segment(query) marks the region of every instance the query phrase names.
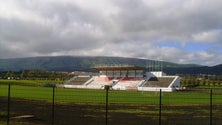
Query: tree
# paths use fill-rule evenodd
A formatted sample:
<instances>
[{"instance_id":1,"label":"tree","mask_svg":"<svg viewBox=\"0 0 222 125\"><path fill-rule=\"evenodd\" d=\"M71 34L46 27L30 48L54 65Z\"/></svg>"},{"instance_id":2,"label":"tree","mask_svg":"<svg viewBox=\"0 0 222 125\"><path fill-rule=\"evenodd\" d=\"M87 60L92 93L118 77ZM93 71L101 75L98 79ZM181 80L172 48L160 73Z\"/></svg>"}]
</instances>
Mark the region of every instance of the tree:
<instances>
[{"instance_id":1,"label":"tree","mask_svg":"<svg viewBox=\"0 0 222 125\"><path fill-rule=\"evenodd\" d=\"M25 73L23 70L20 74L20 79L24 79Z\"/></svg>"}]
</instances>

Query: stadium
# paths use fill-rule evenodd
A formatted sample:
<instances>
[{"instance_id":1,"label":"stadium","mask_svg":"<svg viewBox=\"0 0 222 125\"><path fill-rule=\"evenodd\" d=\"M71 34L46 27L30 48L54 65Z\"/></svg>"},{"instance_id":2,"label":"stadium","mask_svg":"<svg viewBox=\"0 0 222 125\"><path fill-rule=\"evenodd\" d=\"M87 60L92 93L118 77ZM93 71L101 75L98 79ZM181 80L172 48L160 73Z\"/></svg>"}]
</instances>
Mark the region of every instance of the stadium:
<instances>
[{"instance_id":1,"label":"stadium","mask_svg":"<svg viewBox=\"0 0 222 125\"><path fill-rule=\"evenodd\" d=\"M98 75L81 75L75 76L66 82L63 86L65 88L72 88L93 89L104 89L105 86L110 86L110 89L115 90L125 90L144 91L159 91L161 90L167 92L172 92L178 90L180 87L180 80L179 76L168 76L162 71L146 71L145 67L134 66L124 65L118 66L120 65L115 65L117 66L96 66L92 68L98 71Z\"/></svg>"}]
</instances>

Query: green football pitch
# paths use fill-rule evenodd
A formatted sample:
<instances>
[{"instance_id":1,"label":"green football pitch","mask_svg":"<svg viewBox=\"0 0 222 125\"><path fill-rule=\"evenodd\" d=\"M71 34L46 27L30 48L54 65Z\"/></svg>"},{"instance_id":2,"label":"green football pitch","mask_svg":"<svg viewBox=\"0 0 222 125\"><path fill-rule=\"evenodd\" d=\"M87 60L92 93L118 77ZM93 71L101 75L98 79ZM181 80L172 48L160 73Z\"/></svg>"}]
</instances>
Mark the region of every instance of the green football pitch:
<instances>
[{"instance_id":1,"label":"green football pitch","mask_svg":"<svg viewBox=\"0 0 222 125\"><path fill-rule=\"evenodd\" d=\"M160 92L153 92L131 91L118 91L110 90L108 91L108 95L106 95L106 90L102 90L80 89L73 89L55 88L55 91L54 96L55 102L62 103L96 103L94 104L101 103L105 103L106 101L106 97L108 97L108 102L111 103L118 103L136 104L155 105L160 103ZM202 105L209 104L210 102L210 90L205 89L207 90L192 91L170 92L162 92L161 97L161 102L162 104L173 105ZM43 100L51 102L53 97L53 88L51 87L43 87L25 86L11 85L10 90L10 94L11 98L18 98L34 100ZM222 104L222 96L220 92L222 90L213 90L213 93L212 98L213 104ZM8 95L8 85L1 85L0 83L0 97L7 97Z\"/></svg>"}]
</instances>

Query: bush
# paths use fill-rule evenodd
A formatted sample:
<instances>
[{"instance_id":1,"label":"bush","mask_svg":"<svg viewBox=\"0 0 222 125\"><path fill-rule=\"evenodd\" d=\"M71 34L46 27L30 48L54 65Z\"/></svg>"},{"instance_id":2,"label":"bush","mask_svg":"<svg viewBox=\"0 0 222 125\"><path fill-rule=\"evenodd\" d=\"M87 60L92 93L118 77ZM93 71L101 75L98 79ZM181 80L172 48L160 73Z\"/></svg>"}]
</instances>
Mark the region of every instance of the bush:
<instances>
[{"instance_id":1,"label":"bush","mask_svg":"<svg viewBox=\"0 0 222 125\"><path fill-rule=\"evenodd\" d=\"M41 86L46 87L53 87L57 84L53 83L45 83Z\"/></svg>"}]
</instances>

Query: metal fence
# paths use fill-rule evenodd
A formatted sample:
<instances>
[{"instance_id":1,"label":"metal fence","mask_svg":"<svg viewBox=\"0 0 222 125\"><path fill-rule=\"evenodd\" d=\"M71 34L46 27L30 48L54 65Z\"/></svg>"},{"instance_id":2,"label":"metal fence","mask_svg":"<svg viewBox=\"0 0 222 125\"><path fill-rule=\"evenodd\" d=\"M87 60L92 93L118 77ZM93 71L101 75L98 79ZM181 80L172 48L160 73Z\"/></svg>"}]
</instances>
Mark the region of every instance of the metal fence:
<instances>
[{"instance_id":1,"label":"metal fence","mask_svg":"<svg viewBox=\"0 0 222 125\"><path fill-rule=\"evenodd\" d=\"M160 91L158 92L124 91L115 91L107 89L102 90L69 89L50 87L37 87L9 85L0 85L0 125L84 125L158 125L220 125L222 122L222 89L205 89L189 90L169 93Z\"/></svg>"}]
</instances>

